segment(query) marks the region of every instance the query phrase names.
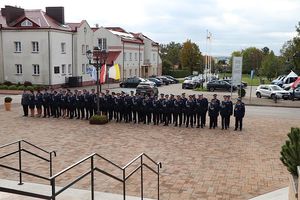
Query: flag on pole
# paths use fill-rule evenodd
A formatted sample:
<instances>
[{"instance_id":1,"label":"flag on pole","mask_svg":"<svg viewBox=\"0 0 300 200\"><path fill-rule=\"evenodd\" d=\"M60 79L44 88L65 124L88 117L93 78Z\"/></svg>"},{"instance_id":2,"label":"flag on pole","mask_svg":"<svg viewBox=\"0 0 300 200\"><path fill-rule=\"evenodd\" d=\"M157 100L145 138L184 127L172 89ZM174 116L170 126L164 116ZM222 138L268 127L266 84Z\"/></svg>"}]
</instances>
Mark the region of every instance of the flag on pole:
<instances>
[{"instance_id":1,"label":"flag on pole","mask_svg":"<svg viewBox=\"0 0 300 200\"><path fill-rule=\"evenodd\" d=\"M115 80L119 80L120 78L120 69L118 64L115 64L115 65L109 68L109 78L111 78Z\"/></svg>"},{"instance_id":2,"label":"flag on pole","mask_svg":"<svg viewBox=\"0 0 300 200\"><path fill-rule=\"evenodd\" d=\"M250 78L253 79L254 77L254 72L256 72L252 69L251 71Z\"/></svg>"},{"instance_id":3,"label":"flag on pole","mask_svg":"<svg viewBox=\"0 0 300 200\"><path fill-rule=\"evenodd\" d=\"M298 77L298 78L291 86L292 89L298 88L297 87L300 83L300 77Z\"/></svg>"},{"instance_id":4,"label":"flag on pole","mask_svg":"<svg viewBox=\"0 0 300 200\"><path fill-rule=\"evenodd\" d=\"M100 74L100 84L101 84L105 83L106 79L106 65L104 65L101 67Z\"/></svg>"},{"instance_id":5,"label":"flag on pole","mask_svg":"<svg viewBox=\"0 0 300 200\"><path fill-rule=\"evenodd\" d=\"M95 67L93 65L91 76L94 81L97 81L97 72Z\"/></svg>"}]
</instances>

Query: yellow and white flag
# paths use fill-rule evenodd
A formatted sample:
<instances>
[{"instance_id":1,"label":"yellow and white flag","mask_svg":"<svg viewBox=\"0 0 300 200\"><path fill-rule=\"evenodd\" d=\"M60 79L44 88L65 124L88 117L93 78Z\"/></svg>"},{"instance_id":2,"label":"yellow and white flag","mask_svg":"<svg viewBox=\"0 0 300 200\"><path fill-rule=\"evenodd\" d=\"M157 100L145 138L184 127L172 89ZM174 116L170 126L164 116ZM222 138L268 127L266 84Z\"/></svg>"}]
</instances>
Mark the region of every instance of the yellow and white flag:
<instances>
[{"instance_id":1,"label":"yellow and white flag","mask_svg":"<svg viewBox=\"0 0 300 200\"><path fill-rule=\"evenodd\" d=\"M114 80L119 80L120 78L120 69L118 64L114 64L114 66L110 67L109 70L109 78L116 79Z\"/></svg>"}]
</instances>

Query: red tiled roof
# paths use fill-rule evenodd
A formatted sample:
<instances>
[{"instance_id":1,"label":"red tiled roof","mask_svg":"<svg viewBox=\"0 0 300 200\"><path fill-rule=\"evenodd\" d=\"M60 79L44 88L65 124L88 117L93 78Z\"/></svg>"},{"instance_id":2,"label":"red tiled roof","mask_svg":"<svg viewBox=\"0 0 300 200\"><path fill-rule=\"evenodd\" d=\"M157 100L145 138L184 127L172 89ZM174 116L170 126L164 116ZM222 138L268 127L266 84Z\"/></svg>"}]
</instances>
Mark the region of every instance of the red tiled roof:
<instances>
[{"instance_id":1,"label":"red tiled roof","mask_svg":"<svg viewBox=\"0 0 300 200\"><path fill-rule=\"evenodd\" d=\"M38 25L40 27L33 27L36 28L49 28L67 31L71 31L72 29L69 27L65 25L60 24L56 21L50 17L43 11L39 9L35 10L25 10L25 14L17 19L15 21L8 25L7 26L5 17L0 15L0 23L1 23L3 28L12 29L23 29L34 28L32 27L15 27L15 25L21 22L26 18Z\"/></svg>"},{"instance_id":2,"label":"red tiled roof","mask_svg":"<svg viewBox=\"0 0 300 200\"><path fill-rule=\"evenodd\" d=\"M127 33L123 28L119 27L105 27L105 28L110 30L115 31L126 33Z\"/></svg>"},{"instance_id":3,"label":"red tiled roof","mask_svg":"<svg viewBox=\"0 0 300 200\"><path fill-rule=\"evenodd\" d=\"M81 23L68 23L66 24L70 27L72 31L76 31L77 28L80 27Z\"/></svg>"},{"instance_id":4,"label":"red tiled roof","mask_svg":"<svg viewBox=\"0 0 300 200\"><path fill-rule=\"evenodd\" d=\"M109 50L108 55L106 62L108 64L113 64L119 55L120 55L121 51L110 51Z\"/></svg>"}]
</instances>

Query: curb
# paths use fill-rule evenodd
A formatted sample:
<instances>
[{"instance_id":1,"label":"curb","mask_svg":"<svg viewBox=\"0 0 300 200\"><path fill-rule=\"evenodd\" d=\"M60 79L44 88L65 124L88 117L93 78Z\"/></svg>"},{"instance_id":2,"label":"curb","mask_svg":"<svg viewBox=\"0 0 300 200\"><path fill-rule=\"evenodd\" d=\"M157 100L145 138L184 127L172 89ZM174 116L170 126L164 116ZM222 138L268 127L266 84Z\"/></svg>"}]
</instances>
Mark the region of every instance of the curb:
<instances>
[{"instance_id":1,"label":"curb","mask_svg":"<svg viewBox=\"0 0 300 200\"><path fill-rule=\"evenodd\" d=\"M272 107L287 108L298 108L299 110L300 106L290 106L286 105L288 106L278 105L270 105L256 104L245 104L245 106L251 106L266 107Z\"/></svg>"}]
</instances>

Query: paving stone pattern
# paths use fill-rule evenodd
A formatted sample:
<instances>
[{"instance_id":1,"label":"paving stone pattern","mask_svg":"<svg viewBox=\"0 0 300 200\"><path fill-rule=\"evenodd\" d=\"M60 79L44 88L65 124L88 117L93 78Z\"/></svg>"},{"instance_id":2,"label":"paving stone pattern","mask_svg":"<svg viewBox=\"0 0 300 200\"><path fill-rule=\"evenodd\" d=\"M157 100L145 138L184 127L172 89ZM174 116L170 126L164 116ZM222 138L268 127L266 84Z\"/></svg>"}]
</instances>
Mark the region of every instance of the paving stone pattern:
<instances>
[{"instance_id":1,"label":"paving stone pattern","mask_svg":"<svg viewBox=\"0 0 300 200\"><path fill-rule=\"evenodd\" d=\"M280 147L286 139L286 135L289 131L290 127L299 125L299 119L285 119L257 116L247 116L244 122L244 132L235 132L232 127L225 131L218 129L214 130L190 128L166 127L161 126L128 124L111 122L103 126L90 125L84 120L29 118L22 117L21 107L14 105L12 112L4 112L0 105L0 143L4 144L19 139L25 139L46 149L57 151L57 156L54 160L54 174L92 153L96 152L120 165L124 165L129 161L142 152L146 153L156 161L161 161L163 165L161 172L161 199L166 200L204 199L211 200L221 199L228 200L243 200L284 187L288 186L288 174L286 169L279 160ZM122 194L121 184L103 175L97 174L96 181L96 191L116 193ZM24 153L23 165L25 170L49 176L49 169L47 163L30 157ZM145 177L145 196L149 198L156 198L157 189L156 177L146 170ZM89 161L58 178L58 185L62 186L66 184L89 168ZM126 189L128 195L138 196L140 189L140 177L138 172L128 180L128 185ZM18 180L18 174L0 168L0 179ZM121 177L121 172L104 162L99 160L96 165ZM86 189L90 187L90 179L87 177L76 184L74 188ZM8 165L17 167L17 155L13 158L7 158L0 162ZM41 183L48 183L25 175L23 181ZM0 151L1 155L10 149ZM7 198L7 194L3 194L2 198ZM135 165L127 171L134 170ZM19 199L31 199L19 197ZM28 149L32 148L24 146Z\"/></svg>"}]
</instances>

